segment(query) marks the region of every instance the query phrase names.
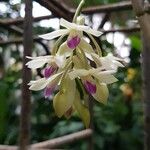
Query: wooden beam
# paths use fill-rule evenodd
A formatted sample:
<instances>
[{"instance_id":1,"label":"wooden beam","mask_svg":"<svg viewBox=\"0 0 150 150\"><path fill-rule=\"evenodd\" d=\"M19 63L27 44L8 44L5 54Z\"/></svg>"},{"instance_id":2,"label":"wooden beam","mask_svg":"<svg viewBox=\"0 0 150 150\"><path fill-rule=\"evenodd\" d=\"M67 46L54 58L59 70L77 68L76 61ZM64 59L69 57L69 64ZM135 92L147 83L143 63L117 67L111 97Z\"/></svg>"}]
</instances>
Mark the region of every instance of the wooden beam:
<instances>
[{"instance_id":1,"label":"wooden beam","mask_svg":"<svg viewBox=\"0 0 150 150\"><path fill-rule=\"evenodd\" d=\"M57 5L56 7L56 4L52 3L54 2L50 0L35 0L35 1L46 8L52 12L55 16L67 19L68 20L72 19L70 17L70 13L64 11L64 9L60 9Z\"/></svg>"},{"instance_id":2,"label":"wooden beam","mask_svg":"<svg viewBox=\"0 0 150 150\"><path fill-rule=\"evenodd\" d=\"M24 18L20 18L12 19L8 18L10 19L0 19L0 23L1 22L5 25L18 25L23 24L24 20ZM42 16L33 18L33 21L36 22L43 20L50 19L56 17L53 15L44 15L46 16Z\"/></svg>"},{"instance_id":3,"label":"wooden beam","mask_svg":"<svg viewBox=\"0 0 150 150\"><path fill-rule=\"evenodd\" d=\"M104 33L100 36L103 36L109 33L121 32L126 33L139 32L140 31L140 27L135 27L131 28L124 28L116 29L104 30L100 30ZM12 39L5 41L0 41L0 46L3 46L8 44L12 44L17 43L15 44L20 43L24 42L23 41L23 38L14 38L16 39ZM37 37L36 37L32 40L36 41L39 40L43 40L41 38Z\"/></svg>"},{"instance_id":4,"label":"wooden beam","mask_svg":"<svg viewBox=\"0 0 150 150\"><path fill-rule=\"evenodd\" d=\"M131 1L122 1L124 2L119 2L111 4L101 5L97 6L93 6L86 8L84 8L82 12L85 14L100 13L101 13L116 12L126 10L131 10L132 8L132 6Z\"/></svg>"}]
</instances>

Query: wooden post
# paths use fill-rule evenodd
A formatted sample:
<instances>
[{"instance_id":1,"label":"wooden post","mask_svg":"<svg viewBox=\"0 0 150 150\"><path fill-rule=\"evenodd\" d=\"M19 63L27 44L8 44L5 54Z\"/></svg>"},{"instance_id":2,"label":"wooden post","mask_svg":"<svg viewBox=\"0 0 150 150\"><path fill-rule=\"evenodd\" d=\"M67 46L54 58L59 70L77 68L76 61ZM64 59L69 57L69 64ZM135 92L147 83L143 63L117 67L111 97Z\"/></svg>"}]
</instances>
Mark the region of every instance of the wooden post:
<instances>
[{"instance_id":1,"label":"wooden post","mask_svg":"<svg viewBox=\"0 0 150 150\"><path fill-rule=\"evenodd\" d=\"M138 18L140 26L141 26L141 32L143 45L142 60L142 70L143 88L143 95L144 113L144 128L145 132L144 143L144 149L146 150L150 150L150 16L145 9L146 7L145 3L144 5L144 0L132 0L132 4L135 12Z\"/></svg>"},{"instance_id":2,"label":"wooden post","mask_svg":"<svg viewBox=\"0 0 150 150\"><path fill-rule=\"evenodd\" d=\"M90 116L91 121L90 119L90 128L93 132L94 131L93 128L93 98L90 94L89 96L88 102L89 106ZM93 137L92 133L91 135L88 139L88 150L94 150Z\"/></svg>"},{"instance_id":3,"label":"wooden post","mask_svg":"<svg viewBox=\"0 0 150 150\"><path fill-rule=\"evenodd\" d=\"M31 51L33 43L32 30L32 1L30 0L25 0L25 11L24 28L23 43L24 47L23 62L22 79L22 95L21 108L20 125L20 132L19 145L19 149L21 150L25 150L29 149L28 146L30 143L30 115L31 107L30 96L30 92L27 85L31 79L31 72L25 65L27 62L26 56L30 56L31 55Z\"/></svg>"}]
</instances>

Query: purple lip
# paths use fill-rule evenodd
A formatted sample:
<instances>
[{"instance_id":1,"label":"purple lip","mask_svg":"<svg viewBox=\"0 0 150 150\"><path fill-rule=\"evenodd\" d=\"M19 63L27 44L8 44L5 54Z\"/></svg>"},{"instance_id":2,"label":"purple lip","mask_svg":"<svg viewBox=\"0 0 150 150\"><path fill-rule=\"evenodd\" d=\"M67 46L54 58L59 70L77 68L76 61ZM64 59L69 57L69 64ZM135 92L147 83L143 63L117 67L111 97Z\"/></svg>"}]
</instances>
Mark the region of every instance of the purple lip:
<instances>
[{"instance_id":1,"label":"purple lip","mask_svg":"<svg viewBox=\"0 0 150 150\"><path fill-rule=\"evenodd\" d=\"M45 78L49 78L53 73L53 72L57 69L51 66L46 68L45 68L44 72L44 76Z\"/></svg>"},{"instance_id":2,"label":"purple lip","mask_svg":"<svg viewBox=\"0 0 150 150\"><path fill-rule=\"evenodd\" d=\"M44 91L44 95L46 99L47 98L52 95L53 92L55 88L54 86L50 87L46 87Z\"/></svg>"},{"instance_id":3,"label":"purple lip","mask_svg":"<svg viewBox=\"0 0 150 150\"><path fill-rule=\"evenodd\" d=\"M67 40L67 44L69 48L73 49L77 47L77 46L80 42L80 38L78 36L74 36L76 37L73 37Z\"/></svg>"},{"instance_id":4,"label":"purple lip","mask_svg":"<svg viewBox=\"0 0 150 150\"><path fill-rule=\"evenodd\" d=\"M96 92L96 85L88 81L85 81L84 85L85 85L86 90L91 94L95 94Z\"/></svg>"}]
</instances>

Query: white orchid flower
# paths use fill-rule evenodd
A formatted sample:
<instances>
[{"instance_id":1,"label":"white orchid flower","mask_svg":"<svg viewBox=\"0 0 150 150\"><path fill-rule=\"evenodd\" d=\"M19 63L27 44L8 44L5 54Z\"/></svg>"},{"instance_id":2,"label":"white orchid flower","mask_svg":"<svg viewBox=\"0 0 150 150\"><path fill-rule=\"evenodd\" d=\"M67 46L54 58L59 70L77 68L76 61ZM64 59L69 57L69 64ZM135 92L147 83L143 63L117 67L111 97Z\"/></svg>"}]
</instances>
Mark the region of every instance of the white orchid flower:
<instances>
[{"instance_id":1,"label":"white orchid flower","mask_svg":"<svg viewBox=\"0 0 150 150\"><path fill-rule=\"evenodd\" d=\"M47 40L51 40L60 36L69 34L74 35L74 37L78 36L83 32L85 32L93 35L97 37L99 37L102 33L102 32L91 29L89 26L79 25L80 24L71 23L66 20L62 18L60 20L60 25L66 28L67 29L60 29L56 31L53 31L53 32L42 35L40 37Z\"/></svg>"},{"instance_id":2,"label":"white orchid flower","mask_svg":"<svg viewBox=\"0 0 150 150\"><path fill-rule=\"evenodd\" d=\"M110 84L115 82L118 81L112 74L113 74L117 71L113 70L109 70L105 71L98 69L88 69L90 70L82 69L75 69L69 73L69 76L72 80L78 77L79 78L85 77L88 76L92 76L98 79L100 83Z\"/></svg>"},{"instance_id":3,"label":"white orchid flower","mask_svg":"<svg viewBox=\"0 0 150 150\"><path fill-rule=\"evenodd\" d=\"M81 17L81 16L77 18L77 24L68 22L68 21L62 18L60 20L60 24L61 26L67 28L65 29L60 29L56 31L39 36L44 39L49 40L59 37L59 36L68 35L67 41L63 43L61 47L59 48L58 53L58 54L62 54L63 52L64 51L69 52L73 52L70 50L74 50L78 45L78 47L88 51L93 52L93 50L90 44L84 40L83 36L83 32L86 32L88 34L93 35L97 37L99 37L102 33L102 32L94 30L87 26L81 25L79 24L84 24L83 17ZM84 49L85 47L89 49Z\"/></svg>"},{"instance_id":4,"label":"white orchid flower","mask_svg":"<svg viewBox=\"0 0 150 150\"><path fill-rule=\"evenodd\" d=\"M120 58L116 57L111 54L108 54L108 55L104 57L100 57L96 54L95 53L91 53L91 55L96 64L100 67L106 70L117 70L119 66L120 67L124 67L124 66L121 62L125 61L124 60ZM92 58L90 57L89 57L90 59Z\"/></svg>"},{"instance_id":5,"label":"white orchid flower","mask_svg":"<svg viewBox=\"0 0 150 150\"><path fill-rule=\"evenodd\" d=\"M63 65L65 61L65 57L63 56L54 56L51 55L47 56L43 56L35 57L31 57L27 56L28 59L30 59L32 60L25 64L29 67L27 68L35 69L43 67L45 64L50 64L48 65L54 64L61 68Z\"/></svg>"},{"instance_id":6,"label":"white orchid flower","mask_svg":"<svg viewBox=\"0 0 150 150\"><path fill-rule=\"evenodd\" d=\"M87 70L83 69L75 69L69 73L69 77L73 80L76 78L80 78L81 79L84 86L87 92L93 96L96 100L102 103L106 104L107 102L108 97L109 93L107 86L107 84L109 84L113 83L117 81L117 80L112 74L116 71L99 71L99 69L91 69Z\"/></svg>"},{"instance_id":7,"label":"white orchid flower","mask_svg":"<svg viewBox=\"0 0 150 150\"><path fill-rule=\"evenodd\" d=\"M44 95L46 98L50 96L55 89L56 85L58 85L60 80L60 78L63 72L61 72L50 76L49 78L45 78L45 77L34 81L30 81L28 85L30 86L29 89L34 91L38 91L44 89L45 89L44 91Z\"/></svg>"}]
</instances>

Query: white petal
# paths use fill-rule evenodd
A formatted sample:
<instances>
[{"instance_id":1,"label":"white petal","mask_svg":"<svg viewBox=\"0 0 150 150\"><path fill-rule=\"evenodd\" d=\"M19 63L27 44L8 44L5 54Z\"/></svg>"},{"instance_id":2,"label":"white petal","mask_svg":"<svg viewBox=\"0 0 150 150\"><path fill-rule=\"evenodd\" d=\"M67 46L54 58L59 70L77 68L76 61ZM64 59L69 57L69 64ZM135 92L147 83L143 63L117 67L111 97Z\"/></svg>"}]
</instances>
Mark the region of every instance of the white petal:
<instances>
[{"instance_id":1,"label":"white petal","mask_svg":"<svg viewBox=\"0 0 150 150\"><path fill-rule=\"evenodd\" d=\"M80 77L89 75L90 74L89 70L81 69L75 69L75 70L69 73L69 78L70 76L71 80L77 78L75 77Z\"/></svg>"},{"instance_id":2,"label":"white petal","mask_svg":"<svg viewBox=\"0 0 150 150\"><path fill-rule=\"evenodd\" d=\"M99 83L103 83L110 84L118 81L119 80L112 75L110 74L95 74L94 77L95 77L101 82Z\"/></svg>"},{"instance_id":3,"label":"white petal","mask_svg":"<svg viewBox=\"0 0 150 150\"><path fill-rule=\"evenodd\" d=\"M74 51L67 46L67 42L65 42L62 44L61 45L58 50L57 55L61 55L59 56L64 55L66 57L70 56L72 53Z\"/></svg>"},{"instance_id":4,"label":"white petal","mask_svg":"<svg viewBox=\"0 0 150 150\"><path fill-rule=\"evenodd\" d=\"M59 68L63 68L62 67L64 64L66 60L64 56L57 56L56 54L55 59L56 61L55 62Z\"/></svg>"},{"instance_id":5,"label":"white petal","mask_svg":"<svg viewBox=\"0 0 150 150\"><path fill-rule=\"evenodd\" d=\"M41 78L41 79L34 81L29 81L31 82L27 85L30 85L30 88L28 89L35 91L41 90L45 88L47 85L47 80L45 78Z\"/></svg>"},{"instance_id":6,"label":"white petal","mask_svg":"<svg viewBox=\"0 0 150 150\"><path fill-rule=\"evenodd\" d=\"M45 34L38 36L46 40L50 40L58 37L62 35L68 34L69 32L69 30L67 29L62 29L58 30Z\"/></svg>"},{"instance_id":7,"label":"white petal","mask_svg":"<svg viewBox=\"0 0 150 150\"><path fill-rule=\"evenodd\" d=\"M45 56L41 56L35 57L27 56L25 57L32 60L35 59L43 59L48 58L48 59L52 57L51 55L47 55Z\"/></svg>"},{"instance_id":8,"label":"white petal","mask_svg":"<svg viewBox=\"0 0 150 150\"><path fill-rule=\"evenodd\" d=\"M44 66L44 64L48 62L50 60L46 58L44 59L42 58L36 59L37 58L33 59L27 63L25 64L29 67L28 68L36 69Z\"/></svg>"},{"instance_id":9,"label":"white petal","mask_svg":"<svg viewBox=\"0 0 150 150\"><path fill-rule=\"evenodd\" d=\"M93 96L97 101L102 103L105 104L107 103L108 95L109 97L109 92L106 84L104 83L99 84L101 83L97 83L96 86L96 92L97 93L93 94Z\"/></svg>"},{"instance_id":10,"label":"white petal","mask_svg":"<svg viewBox=\"0 0 150 150\"><path fill-rule=\"evenodd\" d=\"M91 55L91 54L85 52L86 57L92 61L94 61Z\"/></svg>"},{"instance_id":11,"label":"white petal","mask_svg":"<svg viewBox=\"0 0 150 150\"><path fill-rule=\"evenodd\" d=\"M116 70L108 70L104 71L100 71L98 74L102 75L106 75L113 74L117 72ZM98 72L99 67L97 70ZM100 69L101 69L101 68L100 67Z\"/></svg>"},{"instance_id":12,"label":"white petal","mask_svg":"<svg viewBox=\"0 0 150 150\"><path fill-rule=\"evenodd\" d=\"M86 52L90 54L90 53L94 53L94 51L91 45L83 39L82 38L78 46L81 50L82 49Z\"/></svg>"},{"instance_id":13,"label":"white petal","mask_svg":"<svg viewBox=\"0 0 150 150\"><path fill-rule=\"evenodd\" d=\"M93 59L97 66L98 67L102 67L102 64L100 60L100 56L94 53L91 53L91 55Z\"/></svg>"},{"instance_id":14,"label":"white petal","mask_svg":"<svg viewBox=\"0 0 150 150\"><path fill-rule=\"evenodd\" d=\"M87 30L83 30L83 31L93 35L97 37L101 36L102 34L102 32L100 31L94 30L90 28Z\"/></svg>"},{"instance_id":15,"label":"white petal","mask_svg":"<svg viewBox=\"0 0 150 150\"><path fill-rule=\"evenodd\" d=\"M121 64L118 60L117 62L116 57L109 55L105 56L107 57L101 57L100 60L102 64L102 65L106 70L109 69L107 70L112 69L113 69L117 70L119 66L120 67L124 67L123 64Z\"/></svg>"},{"instance_id":16,"label":"white petal","mask_svg":"<svg viewBox=\"0 0 150 150\"><path fill-rule=\"evenodd\" d=\"M89 29L89 27L87 26L82 25L78 25L74 23L71 23L66 20L62 18L60 20L60 25L68 29L74 29L78 31L82 31L85 30L85 31Z\"/></svg>"},{"instance_id":17,"label":"white petal","mask_svg":"<svg viewBox=\"0 0 150 150\"><path fill-rule=\"evenodd\" d=\"M34 81L29 81L31 82L27 85L30 85L30 88L28 89L35 91L41 90L45 88L47 86L49 86L55 82L56 83L60 82L59 81L60 75L63 73L61 72L62 73L58 73L54 75L53 75L49 78L48 79L44 78L42 78L38 80Z\"/></svg>"},{"instance_id":18,"label":"white petal","mask_svg":"<svg viewBox=\"0 0 150 150\"><path fill-rule=\"evenodd\" d=\"M114 61L114 64L119 67L124 67L124 65L118 61Z\"/></svg>"},{"instance_id":19,"label":"white petal","mask_svg":"<svg viewBox=\"0 0 150 150\"><path fill-rule=\"evenodd\" d=\"M59 81L60 77L63 72L62 72L52 75L49 79L48 77L47 83L48 81L48 85L50 85L54 83L55 81L55 83L59 83Z\"/></svg>"},{"instance_id":20,"label":"white petal","mask_svg":"<svg viewBox=\"0 0 150 150\"><path fill-rule=\"evenodd\" d=\"M73 25L74 27L74 23L71 23L66 20L62 18L60 20L60 25L68 29L72 28Z\"/></svg>"}]
</instances>

